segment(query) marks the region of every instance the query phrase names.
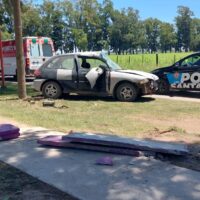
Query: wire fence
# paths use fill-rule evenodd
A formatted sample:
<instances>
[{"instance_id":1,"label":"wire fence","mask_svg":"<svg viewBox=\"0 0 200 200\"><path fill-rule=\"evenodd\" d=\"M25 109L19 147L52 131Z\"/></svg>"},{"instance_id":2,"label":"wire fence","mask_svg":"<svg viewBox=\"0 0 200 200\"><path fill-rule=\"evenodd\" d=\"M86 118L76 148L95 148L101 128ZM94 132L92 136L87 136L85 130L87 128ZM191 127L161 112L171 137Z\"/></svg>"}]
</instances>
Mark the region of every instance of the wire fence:
<instances>
[{"instance_id":1,"label":"wire fence","mask_svg":"<svg viewBox=\"0 0 200 200\"><path fill-rule=\"evenodd\" d=\"M117 63L124 69L135 69L139 70L150 71L156 68L161 67L169 66L173 64L182 58L189 54L190 53L161 53L159 54L142 54L124 55L110 55L111 59Z\"/></svg>"}]
</instances>

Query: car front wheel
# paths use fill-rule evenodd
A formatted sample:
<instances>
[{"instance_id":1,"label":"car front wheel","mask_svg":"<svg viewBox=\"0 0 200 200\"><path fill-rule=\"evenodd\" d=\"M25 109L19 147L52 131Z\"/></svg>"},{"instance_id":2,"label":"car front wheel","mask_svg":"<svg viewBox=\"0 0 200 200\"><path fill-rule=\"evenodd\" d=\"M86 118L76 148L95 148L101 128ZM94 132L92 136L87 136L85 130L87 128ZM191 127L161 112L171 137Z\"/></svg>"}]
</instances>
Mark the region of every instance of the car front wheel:
<instances>
[{"instance_id":1,"label":"car front wheel","mask_svg":"<svg viewBox=\"0 0 200 200\"><path fill-rule=\"evenodd\" d=\"M165 94L169 93L170 86L169 85L167 81L163 79L159 79L158 84L158 88L157 93L160 94Z\"/></svg>"},{"instance_id":2,"label":"car front wheel","mask_svg":"<svg viewBox=\"0 0 200 200\"><path fill-rule=\"evenodd\" d=\"M60 98L62 94L62 90L59 84L55 82L51 81L48 82L47 82L43 85L42 89L42 93L45 98L50 98L55 99Z\"/></svg>"},{"instance_id":3,"label":"car front wheel","mask_svg":"<svg viewBox=\"0 0 200 200\"><path fill-rule=\"evenodd\" d=\"M117 89L116 92L116 96L119 101L127 102L131 102L136 100L138 96L138 88L132 84L128 83L122 83L124 84L120 84Z\"/></svg>"}]
</instances>

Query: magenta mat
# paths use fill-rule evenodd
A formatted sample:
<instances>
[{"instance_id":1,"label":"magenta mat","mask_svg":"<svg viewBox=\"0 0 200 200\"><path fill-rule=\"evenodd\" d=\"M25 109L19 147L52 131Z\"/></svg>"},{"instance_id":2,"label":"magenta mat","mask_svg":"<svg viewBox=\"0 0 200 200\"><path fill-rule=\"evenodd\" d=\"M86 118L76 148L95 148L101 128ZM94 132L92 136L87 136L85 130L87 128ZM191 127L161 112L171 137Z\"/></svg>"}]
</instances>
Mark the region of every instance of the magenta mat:
<instances>
[{"instance_id":1,"label":"magenta mat","mask_svg":"<svg viewBox=\"0 0 200 200\"><path fill-rule=\"evenodd\" d=\"M64 140L62 136L48 136L38 140L38 143L46 146L61 147L65 148L80 149L84 150L95 151L111 153L124 155L139 156L139 152L135 150L126 148L121 148L105 146L100 145L96 145L80 143L76 143L71 141L71 139L70 139L65 138Z\"/></svg>"},{"instance_id":2,"label":"magenta mat","mask_svg":"<svg viewBox=\"0 0 200 200\"><path fill-rule=\"evenodd\" d=\"M0 141L5 140L14 139L19 137L20 135L19 131L21 130L17 127L13 125L9 124L0 124Z\"/></svg>"}]
</instances>

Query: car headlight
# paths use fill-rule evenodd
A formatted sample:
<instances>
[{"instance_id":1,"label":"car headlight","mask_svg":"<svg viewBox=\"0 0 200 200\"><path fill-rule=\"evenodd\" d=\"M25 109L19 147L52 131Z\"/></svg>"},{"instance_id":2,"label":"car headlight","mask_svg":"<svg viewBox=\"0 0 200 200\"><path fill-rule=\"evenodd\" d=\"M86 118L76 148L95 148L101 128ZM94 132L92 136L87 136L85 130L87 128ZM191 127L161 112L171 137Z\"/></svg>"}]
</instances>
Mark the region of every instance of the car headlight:
<instances>
[{"instance_id":1,"label":"car headlight","mask_svg":"<svg viewBox=\"0 0 200 200\"><path fill-rule=\"evenodd\" d=\"M142 80L138 83L143 84L148 83L150 81L148 79L144 79Z\"/></svg>"}]
</instances>

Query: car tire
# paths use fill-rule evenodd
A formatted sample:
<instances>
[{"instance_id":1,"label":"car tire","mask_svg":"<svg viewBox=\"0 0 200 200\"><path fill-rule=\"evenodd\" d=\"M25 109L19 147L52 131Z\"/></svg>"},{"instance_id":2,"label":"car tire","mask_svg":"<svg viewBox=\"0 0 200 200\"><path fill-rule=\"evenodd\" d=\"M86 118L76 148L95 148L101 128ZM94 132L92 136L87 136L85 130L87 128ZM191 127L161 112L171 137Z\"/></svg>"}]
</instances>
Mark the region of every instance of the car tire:
<instances>
[{"instance_id":1,"label":"car tire","mask_svg":"<svg viewBox=\"0 0 200 200\"><path fill-rule=\"evenodd\" d=\"M61 97L62 95L62 90L59 84L53 81L48 81L50 82L46 82L43 86L42 89L42 93L45 98L57 99Z\"/></svg>"},{"instance_id":2,"label":"car tire","mask_svg":"<svg viewBox=\"0 0 200 200\"><path fill-rule=\"evenodd\" d=\"M123 83L119 85L116 90L116 97L119 101L128 102L132 102L136 100L138 96L138 88L132 84L130 83Z\"/></svg>"},{"instance_id":3,"label":"car tire","mask_svg":"<svg viewBox=\"0 0 200 200\"><path fill-rule=\"evenodd\" d=\"M169 93L169 91L170 87L168 82L166 81L168 80L160 79L159 78L158 84L158 88L157 93L160 94L165 94Z\"/></svg>"}]
</instances>

